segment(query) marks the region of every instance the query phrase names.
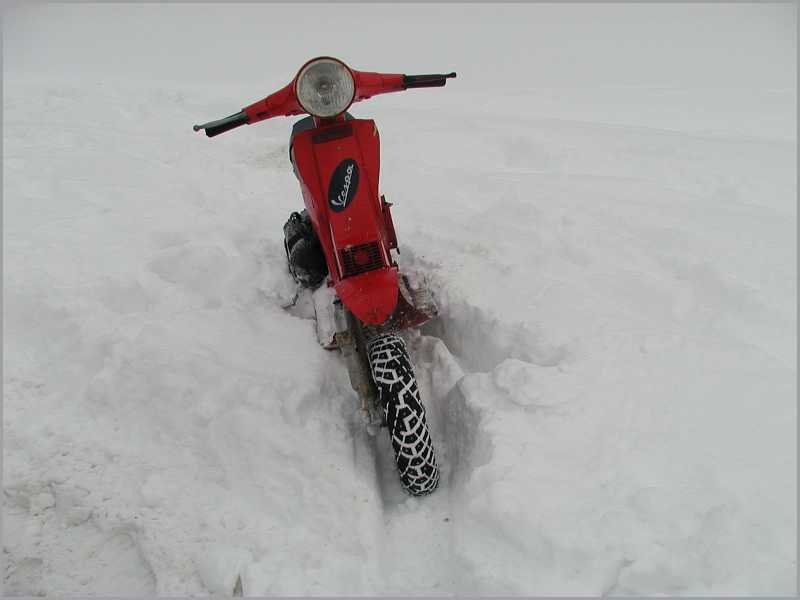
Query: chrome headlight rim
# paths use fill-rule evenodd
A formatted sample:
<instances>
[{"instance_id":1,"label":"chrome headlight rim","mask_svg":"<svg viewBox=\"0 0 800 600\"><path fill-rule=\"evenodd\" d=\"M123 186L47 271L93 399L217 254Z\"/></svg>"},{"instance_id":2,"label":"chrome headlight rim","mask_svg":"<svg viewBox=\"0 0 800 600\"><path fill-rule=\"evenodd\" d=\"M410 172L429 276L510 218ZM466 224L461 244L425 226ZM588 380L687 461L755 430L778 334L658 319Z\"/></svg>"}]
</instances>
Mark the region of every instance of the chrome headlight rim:
<instances>
[{"instance_id":1,"label":"chrome headlight rim","mask_svg":"<svg viewBox=\"0 0 800 600\"><path fill-rule=\"evenodd\" d=\"M302 109L310 115L319 118L333 118L344 113L352 104L355 98L356 92L355 76L352 70L349 66L339 59L329 56L320 56L307 61L299 70L295 78L294 91L297 99ZM350 79L352 86L352 93L349 99L342 109L337 112L330 114L318 114L322 111L314 111L304 103L300 93L300 87L303 76L316 64L323 61L336 63L342 67L345 73Z\"/></svg>"}]
</instances>

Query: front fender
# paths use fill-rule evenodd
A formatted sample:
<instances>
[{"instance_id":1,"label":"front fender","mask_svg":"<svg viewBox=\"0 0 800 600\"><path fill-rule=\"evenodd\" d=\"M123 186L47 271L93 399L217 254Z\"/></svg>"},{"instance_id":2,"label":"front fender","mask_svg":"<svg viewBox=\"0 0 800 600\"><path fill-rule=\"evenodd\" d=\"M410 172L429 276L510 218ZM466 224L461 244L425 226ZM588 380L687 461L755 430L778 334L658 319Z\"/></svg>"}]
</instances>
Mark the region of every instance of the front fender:
<instances>
[{"instance_id":1,"label":"front fender","mask_svg":"<svg viewBox=\"0 0 800 600\"><path fill-rule=\"evenodd\" d=\"M344 304L359 320L368 325L379 325L383 323L394 313L398 300L398 276L395 266L368 272L344 279L335 284L336 293Z\"/></svg>"}]
</instances>

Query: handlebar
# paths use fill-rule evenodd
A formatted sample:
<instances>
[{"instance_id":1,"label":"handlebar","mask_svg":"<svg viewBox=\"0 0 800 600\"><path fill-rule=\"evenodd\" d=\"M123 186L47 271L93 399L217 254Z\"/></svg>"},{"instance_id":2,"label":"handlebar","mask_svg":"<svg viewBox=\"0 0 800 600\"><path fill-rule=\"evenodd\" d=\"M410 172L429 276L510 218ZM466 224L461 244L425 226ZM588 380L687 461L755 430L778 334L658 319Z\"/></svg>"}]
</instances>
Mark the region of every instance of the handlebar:
<instances>
[{"instance_id":1,"label":"handlebar","mask_svg":"<svg viewBox=\"0 0 800 600\"><path fill-rule=\"evenodd\" d=\"M273 117L307 114L297 99L295 91L295 79L284 87L261 100L246 107L239 112L224 118L193 126L194 131L205 130L207 137L213 137L245 124L251 124ZM389 74L350 70L355 78L355 92L352 102L357 102L370 98L375 95L415 88L444 87L448 78L456 78L456 73L411 75Z\"/></svg>"},{"instance_id":2,"label":"handlebar","mask_svg":"<svg viewBox=\"0 0 800 600\"><path fill-rule=\"evenodd\" d=\"M404 75L402 80L404 88L440 87L445 86L447 79L456 77L455 71L448 74L435 74L413 75Z\"/></svg>"},{"instance_id":3,"label":"handlebar","mask_svg":"<svg viewBox=\"0 0 800 600\"><path fill-rule=\"evenodd\" d=\"M240 126L248 123L249 117L243 110L230 116L200 125L193 125L193 131L205 130L207 137L213 137L220 134Z\"/></svg>"}]
</instances>

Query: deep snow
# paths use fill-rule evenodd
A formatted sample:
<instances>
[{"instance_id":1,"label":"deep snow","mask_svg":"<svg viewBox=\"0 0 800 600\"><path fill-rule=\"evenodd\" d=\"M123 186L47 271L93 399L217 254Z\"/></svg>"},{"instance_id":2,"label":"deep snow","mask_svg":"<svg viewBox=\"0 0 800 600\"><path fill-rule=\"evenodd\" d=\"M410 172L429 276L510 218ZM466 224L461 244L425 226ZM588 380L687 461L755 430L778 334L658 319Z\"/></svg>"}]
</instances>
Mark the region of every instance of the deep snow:
<instances>
[{"instance_id":1,"label":"deep snow","mask_svg":"<svg viewBox=\"0 0 800 600\"><path fill-rule=\"evenodd\" d=\"M414 90L354 106L355 116L376 118L382 137L382 190L393 204L403 267L418 269L434 283L442 316L408 337L442 472L441 488L431 497L411 499L400 488L386 431L374 439L364 431L341 359L317 346L307 301L288 312L280 306L295 290L285 267L281 225L302 200L287 158L288 119L269 121L209 140L190 125L230 114L267 93L262 82L222 88L205 84L44 79L18 76L4 80L4 293L4 584L6 594L230 594L240 573L245 594L582 594L793 594L796 590L796 93L792 87L512 87L480 91L459 88L459 78L442 90ZM382 69L363 58L355 68Z\"/></svg>"},{"instance_id":2,"label":"deep snow","mask_svg":"<svg viewBox=\"0 0 800 600\"><path fill-rule=\"evenodd\" d=\"M358 4L357 19L347 5L21 5L3 15L3 379L4 589L5 594L229 595L239 574L246 594L605 595L794 594L796 590L796 224L796 6L786 5ZM383 96L352 108L354 115L376 118L382 136L382 190L393 204L403 267L416 269L433 283L442 316L408 338L442 471L441 487L433 496L413 500L400 488L386 431L372 439L357 418L356 402L340 357L317 346L307 296L289 311L279 308L295 291L284 264L281 225L302 200L286 155L291 119L277 119L209 140L190 125L229 114L285 84L303 60L331 52L360 69L399 72L459 71L446 88Z\"/></svg>"}]
</instances>

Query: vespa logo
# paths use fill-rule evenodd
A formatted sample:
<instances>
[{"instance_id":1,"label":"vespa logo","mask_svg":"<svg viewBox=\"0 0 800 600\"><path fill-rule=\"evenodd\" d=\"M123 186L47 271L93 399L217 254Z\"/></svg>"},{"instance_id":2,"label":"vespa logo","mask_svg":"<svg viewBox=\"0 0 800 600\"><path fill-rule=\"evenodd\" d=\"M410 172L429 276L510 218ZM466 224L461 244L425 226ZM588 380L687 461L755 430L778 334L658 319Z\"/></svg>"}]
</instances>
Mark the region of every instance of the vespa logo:
<instances>
[{"instance_id":1,"label":"vespa logo","mask_svg":"<svg viewBox=\"0 0 800 600\"><path fill-rule=\"evenodd\" d=\"M336 206L343 208L347 201L348 194L352 180L352 176L355 166L354 164L349 164L345 170L346 174L344 180L344 186L342 190L333 201Z\"/></svg>"},{"instance_id":2,"label":"vespa logo","mask_svg":"<svg viewBox=\"0 0 800 600\"><path fill-rule=\"evenodd\" d=\"M336 168L333 173L329 185L328 194L329 208L335 212L340 212L346 209L353 199L357 192L359 180L359 169L355 160L351 159L344 159Z\"/></svg>"}]
</instances>

